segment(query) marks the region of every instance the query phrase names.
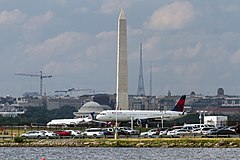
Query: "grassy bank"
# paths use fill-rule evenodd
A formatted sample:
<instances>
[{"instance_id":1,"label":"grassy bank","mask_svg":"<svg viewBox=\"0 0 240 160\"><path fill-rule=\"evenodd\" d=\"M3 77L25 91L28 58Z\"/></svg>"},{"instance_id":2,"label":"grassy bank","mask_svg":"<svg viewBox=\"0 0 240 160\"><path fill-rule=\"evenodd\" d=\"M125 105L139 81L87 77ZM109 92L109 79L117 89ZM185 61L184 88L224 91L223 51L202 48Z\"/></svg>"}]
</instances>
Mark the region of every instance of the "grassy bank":
<instances>
[{"instance_id":1,"label":"grassy bank","mask_svg":"<svg viewBox=\"0 0 240 160\"><path fill-rule=\"evenodd\" d=\"M239 148L240 146L240 138L166 138L144 139L138 139L128 138L126 139L120 139L116 140L112 139L57 139L45 140L47 139L41 140L25 140L21 143L17 143L11 140L7 141L1 141L0 144L1 147L156 147L171 148L175 147L198 148L221 148L219 147L226 148Z\"/></svg>"}]
</instances>

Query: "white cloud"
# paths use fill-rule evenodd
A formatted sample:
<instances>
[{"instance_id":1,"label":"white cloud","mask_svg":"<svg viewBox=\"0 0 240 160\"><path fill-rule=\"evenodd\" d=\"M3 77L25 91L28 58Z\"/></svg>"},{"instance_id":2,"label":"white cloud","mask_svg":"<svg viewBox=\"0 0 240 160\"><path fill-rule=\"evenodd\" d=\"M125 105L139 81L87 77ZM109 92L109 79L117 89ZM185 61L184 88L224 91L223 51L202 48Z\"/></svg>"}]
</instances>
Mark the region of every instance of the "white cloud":
<instances>
[{"instance_id":1,"label":"white cloud","mask_svg":"<svg viewBox=\"0 0 240 160\"><path fill-rule=\"evenodd\" d=\"M109 14L114 13L116 11L120 11L121 8L125 9L130 7L134 1L137 1L135 0L103 0L102 4L100 8L100 12L102 13Z\"/></svg>"},{"instance_id":2,"label":"white cloud","mask_svg":"<svg viewBox=\"0 0 240 160\"><path fill-rule=\"evenodd\" d=\"M99 33L95 36L99 39L109 39L110 38L111 39L117 36L117 32L115 31L110 31L108 32L104 31Z\"/></svg>"},{"instance_id":3,"label":"white cloud","mask_svg":"<svg viewBox=\"0 0 240 160\"><path fill-rule=\"evenodd\" d=\"M186 81L198 80L202 78L201 77L203 73L204 69L204 65L202 65L202 63L195 62L193 63L190 62L182 65L175 65L173 66L174 74L180 79L182 79L184 77L188 77L188 80L186 79L183 80Z\"/></svg>"},{"instance_id":4,"label":"white cloud","mask_svg":"<svg viewBox=\"0 0 240 160\"><path fill-rule=\"evenodd\" d=\"M128 25L127 31L128 29L128 36L140 36L144 34L144 30L137 28L133 28L129 26Z\"/></svg>"},{"instance_id":5,"label":"white cloud","mask_svg":"<svg viewBox=\"0 0 240 160\"><path fill-rule=\"evenodd\" d=\"M155 36L148 38L146 42L144 44L144 48L148 50L150 50L156 47L158 43L159 45L160 41L160 36Z\"/></svg>"},{"instance_id":6,"label":"white cloud","mask_svg":"<svg viewBox=\"0 0 240 160\"><path fill-rule=\"evenodd\" d=\"M45 24L49 22L53 19L54 15L53 12L49 10L49 11L46 12L46 13L36 16L31 17L24 25L24 28L29 30L33 30L43 26Z\"/></svg>"},{"instance_id":7,"label":"white cloud","mask_svg":"<svg viewBox=\"0 0 240 160\"><path fill-rule=\"evenodd\" d=\"M36 55L43 56L47 56L47 57L61 54L65 54L73 50L74 49L81 47L84 44L86 44L90 37L87 34L79 32L64 32L66 33L61 33L61 34L53 38L48 39L45 41L36 45L28 47L25 51L26 54L36 56Z\"/></svg>"},{"instance_id":8,"label":"white cloud","mask_svg":"<svg viewBox=\"0 0 240 160\"><path fill-rule=\"evenodd\" d=\"M46 73L53 73L59 75L65 73L70 74L79 73L85 70L92 69L90 68L94 68L94 67L93 63L89 63L86 61L81 61L78 59L71 61L50 61L50 62L45 64L43 68L43 71Z\"/></svg>"},{"instance_id":9,"label":"white cloud","mask_svg":"<svg viewBox=\"0 0 240 160\"><path fill-rule=\"evenodd\" d=\"M117 39L117 32L115 31L110 31L108 32L104 31L99 33L96 35L96 43L93 45L87 48L86 53L89 56L93 57L97 57L105 55L105 56L110 52L111 52L112 47L110 46L114 46L115 41L113 41Z\"/></svg>"},{"instance_id":10,"label":"white cloud","mask_svg":"<svg viewBox=\"0 0 240 160\"><path fill-rule=\"evenodd\" d=\"M154 12L152 16L150 17L149 21L145 23L145 26L150 29L153 30L173 29L179 29L183 27L192 20L195 14L193 7L191 3L186 1L182 1L184 2L174 2L170 4L160 8Z\"/></svg>"},{"instance_id":11,"label":"white cloud","mask_svg":"<svg viewBox=\"0 0 240 160\"><path fill-rule=\"evenodd\" d=\"M55 37L46 40L38 44L27 47L24 52L29 59L34 59L34 61L41 61L45 60L44 67L45 71L50 72L55 72L57 73L61 71L62 73L67 72L71 69L71 73L78 72L78 73L82 70L90 70L95 67L98 63L109 61L112 62L112 58L115 54L112 49L115 44L116 34L118 34L114 31L110 31L108 32L104 31L97 34L95 37L86 33L76 32L68 32L62 33Z\"/></svg>"},{"instance_id":12,"label":"white cloud","mask_svg":"<svg viewBox=\"0 0 240 160\"><path fill-rule=\"evenodd\" d=\"M16 9L12 11L1 11L0 14L0 25L4 25L13 24L21 22L25 19L25 14L19 10L17 9Z\"/></svg>"},{"instance_id":13,"label":"white cloud","mask_svg":"<svg viewBox=\"0 0 240 160\"><path fill-rule=\"evenodd\" d=\"M174 50L173 50L171 58L172 58L177 61L179 60L186 59L192 59L196 57L200 52L203 46L202 43L198 42L193 46L190 46L180 47Z\"/></svg>"}]
</instances>

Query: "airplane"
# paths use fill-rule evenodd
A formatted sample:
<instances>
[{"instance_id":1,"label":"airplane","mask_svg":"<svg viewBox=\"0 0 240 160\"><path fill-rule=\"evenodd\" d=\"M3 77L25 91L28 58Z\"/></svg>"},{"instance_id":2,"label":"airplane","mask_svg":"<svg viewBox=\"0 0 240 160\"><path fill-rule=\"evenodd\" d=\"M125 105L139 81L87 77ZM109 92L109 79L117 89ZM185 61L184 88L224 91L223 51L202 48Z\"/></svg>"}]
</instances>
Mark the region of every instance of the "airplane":
<instances>
[{"instance_id":1,"label":"airplane","mask_svg":"<svg viewBox=\"0 0 240 160\"><path fill-rule=\"evenodd\" d=\"M89 122L93 122L94 120L93 121L94 112L90 113L88 117L84 118L67 119L54 119L47 123L47 126L75 126L81 124L87 123Z\"/></svg>"},{"instance_id":2,"label":"airplane","mask_svg":"<svg viewBox=\"0 0 240 160\"><path fill-rule=\"evenodd\" d=\"M100 121L111 122L115 122L116 120L119 122L127 122L133 120L133 121L137 121L137 124L140 124L145 122L149 120L162 120L160 119L167 120L173 120L179 118L183 116L185 112L184 107L186 96L187 95L182 95L175 106L172 110L161 111L153 110L108 110L100 112L101 113L96 116L96 119Z\"/></svg>"}]
</instances>

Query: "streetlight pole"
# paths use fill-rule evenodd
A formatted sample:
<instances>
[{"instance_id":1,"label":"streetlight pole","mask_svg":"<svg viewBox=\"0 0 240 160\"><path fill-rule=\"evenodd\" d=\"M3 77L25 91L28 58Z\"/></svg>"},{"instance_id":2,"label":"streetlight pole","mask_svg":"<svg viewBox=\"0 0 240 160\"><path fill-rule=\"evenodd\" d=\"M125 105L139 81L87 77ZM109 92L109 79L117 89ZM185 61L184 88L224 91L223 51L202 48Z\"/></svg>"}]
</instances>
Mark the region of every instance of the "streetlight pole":
<instances>
[{"instance_id":1,"label":"streetlight pole","mask_svg":"<svg viewBox=\"0 0 240 160\"><path fill-rule=\"evenodd\" d=\"M117 126L118 128L117 122L118 124L117 119L117 109L115 114L116 114L115 128L115 134L114 135L115 139L118 139L118 135Z\"/></svg>"},{"instance_id":2,"label":"streetlight pole","mask_svg":"<svg viewBox=\"0 0 240 160\"><path fill-rule=\"evenodd\" d=\"M117 103L116 109L116 113L114 114L116 114L115 127L115 132L114 136L115 140L118 139L118 129L117 131L118 123L117 125L118 121L117 117L118 115L118 111L117 113L118 109L118 105Z\"/></svg>"},{"instance_id":3,"label":"streetlight pole","mask_svg":"<svg viewBox=\"0 0 240 160\"><path fill-rule=\"evenodd\" d=\"M131 115L131 128L133 131L133 117Z\"/></svg>"},{"instance_id":4,"label":"streetlight pole","mask_svg":"<svg viewBox=\"0 0 240 160\"><path fill-rule=\"evenodd\" d=\"M197 111L199 113L199 120L200 120L200 128L202 123L202 114L203 114L203 118L205 118L205 115L207 111L203 111L202 109L201 111ZM203 119L204 120L204 119ZM204 122L203 122L204 123Z\"/></svg>"},{"instance_id":5,"label":"streetlight pole","mask_svg":"<svg viewBox=\"0 0 240 160\"><path fill-rule=\"evenodd\" d=\"M161 118L162 129L164 125L163 124L163 115Z\"/></svg>"},{"instance_id":6,"label":"streetlight pole","mask_svg":"<svg viewBox=\"0 0 240 160\"><path fill-rule=\"evenodd\" d=\"M207 112L208 111L203 111L203 123L206 124L204 123L205 119L205 115Z\"/></svg>"},{"instance_id":7,"label":"streetlight pole","mask_svg":"<svg viewBox=\"0 0 240 160\"><path fill-rule=\"evenodd\" d=\"M202 115L202 111L197 111L199 114L200 126L201 128Z\"/></svg>"}]
</instances>

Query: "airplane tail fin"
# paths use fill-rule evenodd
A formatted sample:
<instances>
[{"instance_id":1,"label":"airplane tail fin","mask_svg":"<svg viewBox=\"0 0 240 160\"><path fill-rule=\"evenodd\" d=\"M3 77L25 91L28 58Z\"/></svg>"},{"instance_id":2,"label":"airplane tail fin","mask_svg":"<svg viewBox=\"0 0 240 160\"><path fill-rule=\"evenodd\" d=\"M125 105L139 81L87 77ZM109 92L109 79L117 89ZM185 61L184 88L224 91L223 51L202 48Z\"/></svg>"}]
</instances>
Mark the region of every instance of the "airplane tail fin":
<instances>
[{"instance_id":1,"label":"airplane tail fin","mask_svg":"<svg viewBox=\"0 0 240 160\"><path fill-rule=\"evenodd\" d=\"M88 119L93 120L95 119L94 114L96 112L91 112L88 117Z\"/></svg>"},{"instance_id":2,"label":"airplane tail fin","mask_svg":"<svg viewBox=\"0 0 240 160\"><path fill-rule=\"evenodd\" d=\"M186 96L187 95L182 95L181 98L180 98L175 106L172 111L184 112L182 111L184 111L184 107Z\"/></svg>"}]
</instances>

